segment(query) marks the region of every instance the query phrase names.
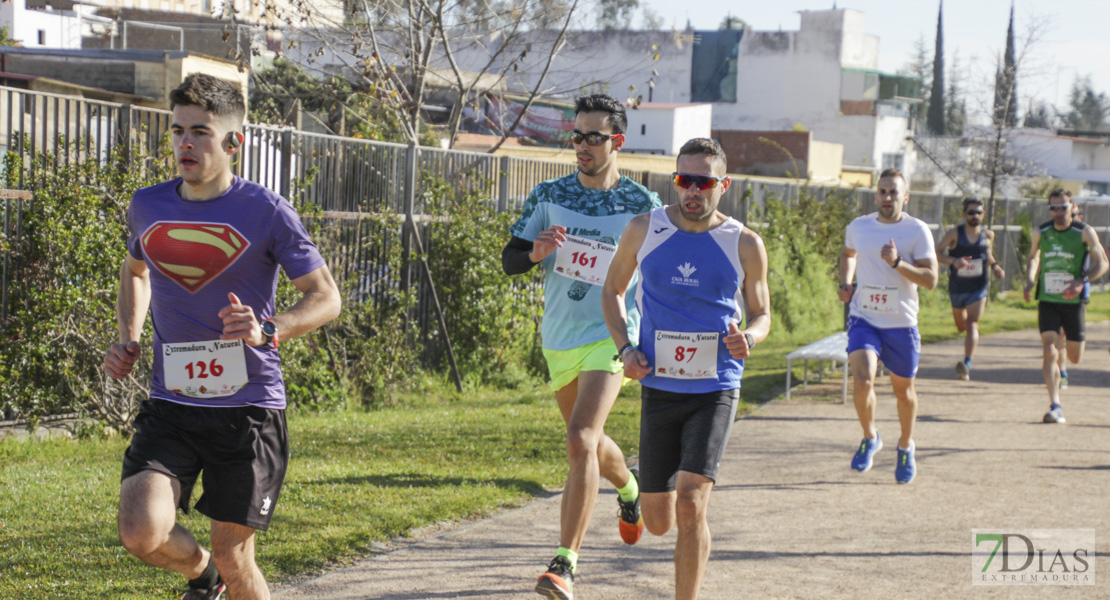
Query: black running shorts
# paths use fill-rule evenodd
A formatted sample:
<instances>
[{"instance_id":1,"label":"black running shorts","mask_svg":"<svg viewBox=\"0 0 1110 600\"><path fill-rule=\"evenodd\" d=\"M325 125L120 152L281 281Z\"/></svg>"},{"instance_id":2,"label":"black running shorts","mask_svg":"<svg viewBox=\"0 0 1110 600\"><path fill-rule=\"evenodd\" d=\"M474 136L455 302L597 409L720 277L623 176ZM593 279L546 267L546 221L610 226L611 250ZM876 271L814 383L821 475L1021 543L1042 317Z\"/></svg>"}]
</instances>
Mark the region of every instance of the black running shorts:
<instances>
[{"instance_id":1,"label":"black running shorts","mask_svg":"<svg viewBox=\"0 0 1110 600\"><path fill-rule=\"evenodd\" d=\"M278 500L289 459L288 434L284 410L255 407L199 407L183 405L163 400L144 400L135 421L135 433L124 457L121 480L145 470L153 470L177 478L181 486L180 508L187 513L193 488L198 475L202 473L203 491L194 508L213 520L234 523L260 530L267 530Z\"/></svg>"},{"instance_id":2,"label":"black running shorts","mask_svg":"<svg viewBox=\"0 0 1110 600\"><path fill-rule=\"evenodd\" d=\"M716 481L719 465L731 432L740 390L734 389L698 394L687 394L664 391L642 387L641 425L639 458L641 491L647 493L669 492L675 490L678 470L702 475Z\"/></svg>"},{"instance_id":3,"label":"black running shorts","mask_svg":"<svg viewBox=\"0 0 1110 600\"><path fill-rule=\"evenodd\" d=\"M1085 305L1081 303L1070 304L1047 302L1039 302L1038 307L1039 332L1058 331L1063 328L1067 341L1081 342L1085 341Z\"/></svg>"}]
</instances>

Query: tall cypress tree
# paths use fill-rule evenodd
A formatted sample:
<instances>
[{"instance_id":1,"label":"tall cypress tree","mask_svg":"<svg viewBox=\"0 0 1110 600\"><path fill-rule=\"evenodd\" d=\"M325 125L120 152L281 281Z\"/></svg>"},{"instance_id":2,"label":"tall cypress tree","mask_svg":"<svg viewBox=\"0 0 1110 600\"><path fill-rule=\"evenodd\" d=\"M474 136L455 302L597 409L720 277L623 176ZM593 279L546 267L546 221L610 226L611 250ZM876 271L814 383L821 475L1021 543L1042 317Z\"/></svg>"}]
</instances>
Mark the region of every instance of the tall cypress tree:
<instances>
[{"instance_id":1,"label":"tall cypress tree","mask_svg":"<svg viewBox=\"0 0 1110 600\"><path fill-rule=\"evenodd\" d=\"M1015 127L1017 123L1017 102L1016 67L1014 43L1014 8L1012 3L1011 8L1004 61L1001 69L996 72L996 82L994 102L994 123L996 127Z\"/></svg>"},{"instance_id":2,"label":"tall cypress tree","mask_svg":"<svg viewBox=\"0 0 1110 600\"><path fill-rule=\"evenodd\" d=\"M946 119L944 73L943 36L942 19L943 3L942 1L938 10L937 30L933 66L933 75L931 92L926 124L928 132L934 135L946 135L948 131Z\"/></svg>"}]
</instances>

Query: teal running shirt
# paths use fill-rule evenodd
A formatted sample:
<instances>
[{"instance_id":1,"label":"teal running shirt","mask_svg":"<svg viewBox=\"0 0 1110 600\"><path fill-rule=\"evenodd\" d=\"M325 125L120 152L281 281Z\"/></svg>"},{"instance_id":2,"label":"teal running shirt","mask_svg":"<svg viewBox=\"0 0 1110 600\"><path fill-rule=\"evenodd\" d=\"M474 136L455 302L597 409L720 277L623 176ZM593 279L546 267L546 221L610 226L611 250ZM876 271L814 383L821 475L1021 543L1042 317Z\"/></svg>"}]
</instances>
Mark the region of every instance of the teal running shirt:
<instances>
[{"instance_id":1,"label":"teal running shirt","mask_svg":"<svg viewBox=\"0 0 1110 600\"><path fill-rule=\"evenodd\" d=\"M543 261L545 276L544 290L545 304L541 331L543 347L550 350L567 350L609 338L600 302L604 268L625 227L633 217L662 205L657 194L623 176L615 188L608 190L595 190L584 187L574 173L563 177L543 182L534 188L526 202L520 218L510 229L511 234L524 240L533 241L540 232L554 225L566 226L568 235L586 242L568 243ZM636 281L632 281L625 296L629 328L629 339L638 339L639 314L635 303ZM587 244L595 244L601 248L596 254ZM581 265L581 270L570 268L570 264Z\"/></svg>"}]
</instances>

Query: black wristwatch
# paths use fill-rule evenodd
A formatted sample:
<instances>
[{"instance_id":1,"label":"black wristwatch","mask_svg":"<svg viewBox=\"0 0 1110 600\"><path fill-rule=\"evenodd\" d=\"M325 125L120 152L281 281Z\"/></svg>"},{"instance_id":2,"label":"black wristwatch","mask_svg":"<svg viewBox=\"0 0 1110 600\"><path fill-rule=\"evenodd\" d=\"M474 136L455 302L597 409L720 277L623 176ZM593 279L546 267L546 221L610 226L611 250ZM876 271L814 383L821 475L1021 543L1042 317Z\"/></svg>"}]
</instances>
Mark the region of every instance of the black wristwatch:
<instances>
[{"instance_id":1,"label":"black wristwatch","mask_svg":"<svg viewBox=\"0 0 1110 600\"><path fill-rule=\"evenodd\" d=\"M755 345L754 339L751 333L745 332L744 334L749 350L754 349Z\"/></svg>"},{"instance_id":2,"label":"black wristwatch","mask_svg":"<svg viewBox=\"0 0 1110 600\"><path fill-rule=\"evenodd\" d=\"M272 345L273 349L277 349L279 342L279 338L276 323L270 319L265 319L260 324L263 335L266 337L265 341L263 345Z\"/></svg>"}]
</instances>

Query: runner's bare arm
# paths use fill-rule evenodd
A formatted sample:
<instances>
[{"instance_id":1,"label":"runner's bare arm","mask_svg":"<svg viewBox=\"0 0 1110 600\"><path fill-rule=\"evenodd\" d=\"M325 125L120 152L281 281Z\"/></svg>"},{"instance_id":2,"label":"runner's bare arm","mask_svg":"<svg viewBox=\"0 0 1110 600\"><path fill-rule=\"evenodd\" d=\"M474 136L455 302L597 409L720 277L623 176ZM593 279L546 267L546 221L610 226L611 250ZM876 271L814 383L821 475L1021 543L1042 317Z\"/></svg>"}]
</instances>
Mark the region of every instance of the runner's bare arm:
<instances>
[{"instance_id":1,"label":"runner's bare arm","mask_svg":"<svg viewBox=\"0 0 1110 600\"><path fill-rule=\"evenodd\" d=\"M856 267L856 253L855 249L845 246L842 251L839 262L839 280L840 282L838 296L842 302L850 302L852 293L852 284Z\"/></svg>"},{"instance_id":2,"label":"runner's bare arm","mask_svg":"<svg viewBox=\"0 0 1110 600\"><path fill-rule=\"evenodd\" d=\"M995 237L995 233L990 230L985 230L984 233L987 237L987 263L992 269L997 279L1003 279L1005 276L1005 272L996 258L994 257L993 252Z\"/></svg>"},{"instance_id":3,"label":"runner's bare arm","mask_svg":"<svg viewBox=\"0 0 1110 600\"><path fill-rule=\"evenodd\" d=\"M145 261L135 259L128 253L120 271L120 285L117 297L117 317L120 341L110 346L106 353L104 367L109 376L116 379L125 378L132 370L140 355L138 342L141 336L151 298L150 273Z\"/></svg>"},{"instance_id":4,"label":"runner's bare arm","mask_svg":"<svg viewBox=\"0 0 1110 600\"><path fill-rule=\"evenodd\" d=\"M643 214L633 218L625 228L622 235L602 288L601 302L605 321L614 342L618 350L631 342L634 346L634 341L628 339L625 292L638 266L637 255L645 239L649 220L649 214ZM625 365L625 376L636 379L641 379L651 371L644 355L635 349L620 356Z\"/></svg>"},{"instance_id":5,"label":"runner's bare arm","mask_svg":"<svg viewBox=\"0 0 1110 600\"><path fill-rule=\"evenodd\" d=\"M768 283L768 259L764 243L760 236L750 229L745 228L740 237L738 248L741 265L745 276L742 293L745 304L746 327L740 334L750 334L755 344L759 344L768 336L772 319ZM725 338L725 342L732 356L738 359L747 358L751 352L745 335L732 335Z\"/></svg>"},{"instance_id":6,"label":"runner's bare arm","mask_svg":"<svg viewBox=\"0 0 1110 600\"><path fill-rule=\"evenodd\" d=\"M328 267L324 265L307 274L292 280L292 284L303 294L302 298L288 310L272 317L277 329L279 340L283 341L309 333L338 316L341 308L340 294ZM241 303L233 291L229 295L229 304L219 311L219 317L223 320L224 330L219 339L227 340L242 339L247 345L260 346L268 342L262 331L255 308Z\"/></svg>"},{"instance_id":7,"label":"runner's bare arm","mask_svg":"<svg viewBox=\"0 0 1110 600\"><path fill-rule=\"evenodd\" d=\"M1092 260L1087 274L1088 280L1093 280L1097 279L1106 273L1110 268L1110 261L1107 256L1105 249L1100 242L1097 233L1093 227L1084 227L1084 240L1089 247Z\"/></svg>"},{"instance_id":8,"label":"runner's bare arm","mask_svg":"<svg viewBox=\"0 0 1110 600\"><path fill-rule=\"evenodd\" d=\"M1031 247L1027 260L1026 283L1023 294L1025 302L1029 302L1031 298L1031 292L1036 284L1037 277L1039 270L1039 260L1040 256L1039 249L1039 241L1040 233L1038 229L1034 229L1032 233Z\"/></svg>"},{"instance_id":9,"label":"runner's bare arm","mask_svg":"<svg viewBox=\"0 0 1110 600\"><path fill-rule=\"evenodd\" d=\"M947 255L946 251L955 246L957 239L957 230L954 228L947 231L941 239L936 245L935 250L938 262L941 264L950 265L954 263L957 259Z\"/></svg>"}]
</instances>

